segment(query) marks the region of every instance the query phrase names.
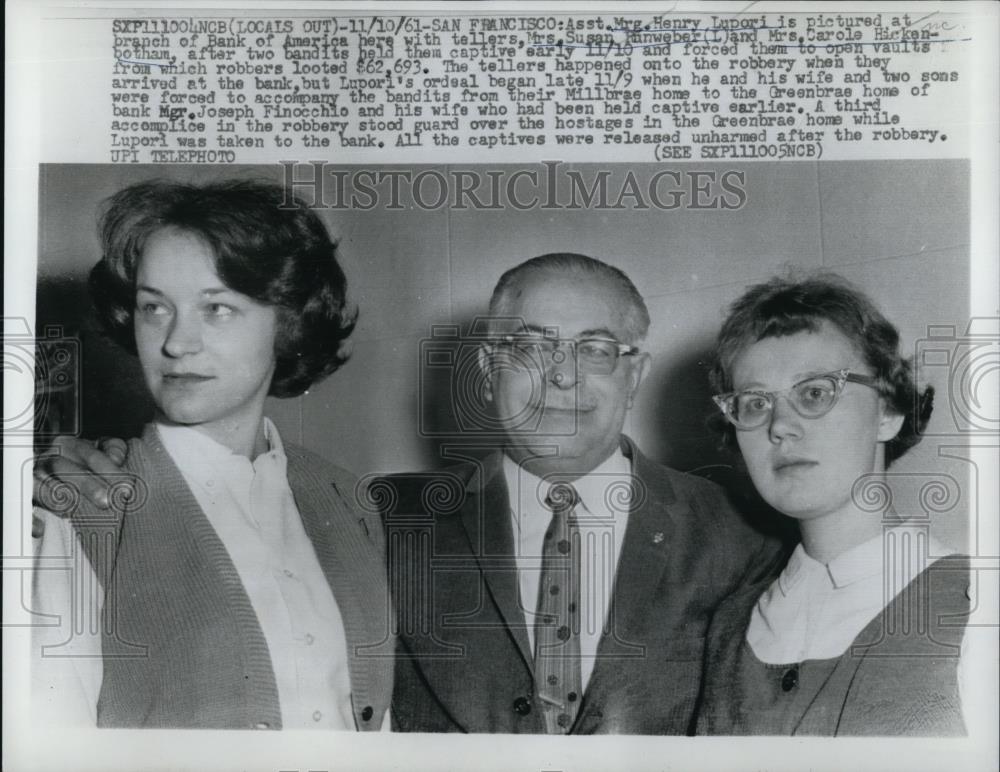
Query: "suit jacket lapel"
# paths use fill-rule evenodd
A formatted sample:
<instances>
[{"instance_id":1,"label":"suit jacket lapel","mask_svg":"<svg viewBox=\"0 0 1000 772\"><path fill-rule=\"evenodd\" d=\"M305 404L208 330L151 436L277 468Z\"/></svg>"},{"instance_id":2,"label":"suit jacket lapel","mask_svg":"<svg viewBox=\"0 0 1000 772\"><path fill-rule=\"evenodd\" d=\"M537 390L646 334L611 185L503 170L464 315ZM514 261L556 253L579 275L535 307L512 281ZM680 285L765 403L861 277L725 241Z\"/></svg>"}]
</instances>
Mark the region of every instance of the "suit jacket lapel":
<instances>
[{"instance_id":1,"label":"suit jacket lapel","mask_svg":"<svg viewBox=\"0 0 1000 772\"><path fill-rule=\"evenodd\" d=\"M687 502L678 500L668 481L627 437L622 437L622 452L632 461L633 491L632 504L613 586L613 595L606 627L598 648L598 656L590 686L607 667L614 669L613 657L641 656L645 654L643 643L649 639L645 632L653 620L649 620L649 601L654 596L669 562L669 556L675 543L675 520L690 510Z\"/></svg>"},{"instance_id":2,"label":"suit jacket lapel","mask_svg":"<svg viewBox=\"0 0 1000 772\"><path fill-rule=\"evenodd\" d=\"M479 563L482 576L505 624L527 666L533 668L533 660L525 628L525 617L521 604L514 535L511 522L509 496L502 470L502 455L494 454L484 461L467 485L467 493L461 516L473 555Z\"/></svg>"}]
</instances>

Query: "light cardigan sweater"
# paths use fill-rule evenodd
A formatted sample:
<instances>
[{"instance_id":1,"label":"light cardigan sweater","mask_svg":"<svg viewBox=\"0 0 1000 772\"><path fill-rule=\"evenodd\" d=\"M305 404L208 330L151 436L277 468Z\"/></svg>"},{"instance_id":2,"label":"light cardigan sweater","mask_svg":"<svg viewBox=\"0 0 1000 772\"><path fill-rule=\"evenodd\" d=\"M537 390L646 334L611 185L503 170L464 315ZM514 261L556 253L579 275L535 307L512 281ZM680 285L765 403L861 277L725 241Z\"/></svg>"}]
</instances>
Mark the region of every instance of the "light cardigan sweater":
<instances>
[{"instance_id":1,"label":"light cardigan sweater","mask_svg":"<svg viewBox=\"0 0 1000 772\"><path fill-rule=\"evenodd\" d=\"M112 491L113 510L82 512L73 517L74 528L105 592L102 638L104 673L97 714L98 726L119 727L282 728L277 688L267 644L249 599L229 555L151 425L140 439L130 441L124 473L134 476L135 494ZM379 730L392 693L393 641L384 564L384 541L378 517L357 512L352 503L356 484L348 474L306 450L286 444L289 483L305 529L342 614L347 642L354 719L359 730Z\"/></svg>"}]
</instances>

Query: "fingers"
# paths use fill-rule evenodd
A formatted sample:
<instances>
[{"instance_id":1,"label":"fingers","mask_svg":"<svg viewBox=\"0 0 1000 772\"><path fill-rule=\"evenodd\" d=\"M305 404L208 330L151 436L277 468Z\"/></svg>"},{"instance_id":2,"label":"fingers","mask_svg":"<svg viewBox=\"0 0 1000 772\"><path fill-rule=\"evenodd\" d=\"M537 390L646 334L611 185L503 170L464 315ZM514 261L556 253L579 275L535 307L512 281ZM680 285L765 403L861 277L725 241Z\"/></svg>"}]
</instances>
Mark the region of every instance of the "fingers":
<instances>
[{"instance_id":1,"label":"fingers","mask_svg":"<svg viewBox=\"0 0 1000 772\"><path fill-rule=\"evenodd\" d=\"M35 467L33 485L33 498L38 505L60 516L68 516L74 513L83 499L103 509L108 507L109 482L73 461L60 457L49 457Z\"/></svg>"},{"instance_id":2,"label":"fingers","mask_svg":"<svg viewBox=\"0 0 1000 772\"><path fill-rule=\"evenodd\" d=\"M110 479L120 474L120 465L126 454L126 445L122 440L105 440L102 446L108 453L96 448L89 442L70 437L60 437L55 440L49 450L35 463L32 499L39 505L63 517L73 514L83 498L100 508L107 508L109 500Z\"/></svg>"},{"instance_id":3,"label":"fingers","mask_svg":"<svg viewBox=\"0 0 1000 772\"><path fill-rule=\"evenodd\" d=\"M101 449L86 441L79 441L73 445L73 455L64 455L70 460L74 461L86 469L98 475L115 475L120 473L121 462L114 459ZM119 440L101 440L105 443L120 443L120 445L113 445L120 455L122 461L124 461L125 453L125 444Z\"/></svg>"},{"instance_id":4,"label":"fingers","mask_svg":"<svg viewBox=\"0 0 1000 772\"><path fill-rule=\"evenodd\" d=\"M124 440L116 438L101 438L97 444L98 449L104 453L114 463L116 467L121 467L124 463L127 456L127 444Z\"/></svg>"},{"instance_id":5,"label":"fingers","mask_svg":"<svg viewBox=\"0 0 1000 772\"><path fill-rule=\"evenodd\" d=\"M58 456L83 465L84 463L83 459L86 454L94 452L94 443L90 441L70 436L57 436L52 442L49 448L44 452L43 456Z\"/></svg>"}]
</instances>

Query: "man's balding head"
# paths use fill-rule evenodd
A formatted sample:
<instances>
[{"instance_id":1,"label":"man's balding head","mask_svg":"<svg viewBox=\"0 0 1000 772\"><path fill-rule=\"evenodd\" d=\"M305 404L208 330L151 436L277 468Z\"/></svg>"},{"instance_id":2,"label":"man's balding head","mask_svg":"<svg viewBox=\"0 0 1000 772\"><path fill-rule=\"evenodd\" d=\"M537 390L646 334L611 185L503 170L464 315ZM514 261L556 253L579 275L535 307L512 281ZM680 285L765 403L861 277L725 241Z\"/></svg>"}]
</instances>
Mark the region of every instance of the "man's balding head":
<instances>
[{"instance_id":1,"label":"man's balding head","mask_svg":"<svg viewBox=\"0 0 1000 772\"><path fill-rule=\"evenodd\" d=\"M506 271L499 279L494 289L489 306L490 316L494 318L509 318L515 316L511 311L518 296L522 293L527 282L539 279L546 275L577 276L583 279L590 279L612 291L617 289L622 300L622 312L626 327L626 336L623 342L635 345L644 339L648 331L650 319L644 300L631 280L622 270L599 260L582 254L565 252L567 253L548 253L528 260Z\"/></svg>"}]
</instances>

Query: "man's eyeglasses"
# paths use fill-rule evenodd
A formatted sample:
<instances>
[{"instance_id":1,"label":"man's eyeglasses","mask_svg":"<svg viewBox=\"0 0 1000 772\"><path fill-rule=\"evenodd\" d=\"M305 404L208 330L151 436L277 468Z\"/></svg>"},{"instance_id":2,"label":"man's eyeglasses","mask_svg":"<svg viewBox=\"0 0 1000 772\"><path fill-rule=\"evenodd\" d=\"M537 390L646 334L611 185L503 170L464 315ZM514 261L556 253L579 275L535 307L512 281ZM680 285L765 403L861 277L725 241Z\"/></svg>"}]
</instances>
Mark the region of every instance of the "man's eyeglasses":
<instances>
[{"instance_id":1,"label":"man's eyeglasses","mask_svg":"<svg viewBox=\"0 0 1000 772\"><path fill-rule=\"evenodd\" d=\"M561 364L565 359L564 347L574 354L579 372L596 375L608 375L613 373L621 356L632 356L640 353L637 347L606 338L564 339L533 334L510 334L501 336L494 341L495 350L499 355L507 357L512 366L524 368L547 368L552 363Z\"/></svg>"},{"instance_id":2,"label":"man's eyeglasses","mask_svg":"<svg viewBox=\"0 0 1000 772\"><path fill-rule=\"evenodd\" d=\"M848 367L832 372L812 376L782 391L772 392L757 390L748 390L713 396L714 400L726 418L739 429L755 429L769 422L778 396L786 396L793 409L803 418L812 419L818 418L830 412L837 403L847 382L856 383L877 389L878 380L871 376L851 373Z\"/></svg>"}]
</instances>

